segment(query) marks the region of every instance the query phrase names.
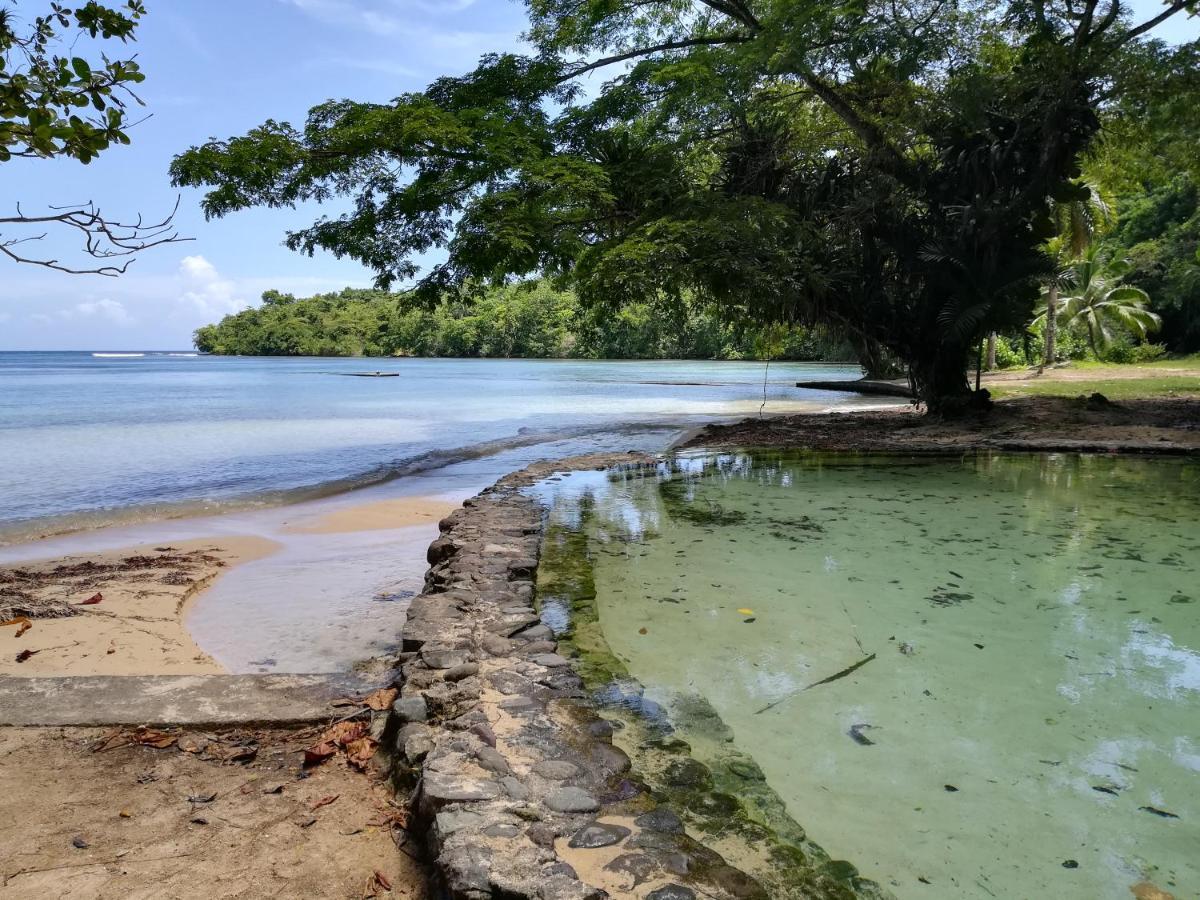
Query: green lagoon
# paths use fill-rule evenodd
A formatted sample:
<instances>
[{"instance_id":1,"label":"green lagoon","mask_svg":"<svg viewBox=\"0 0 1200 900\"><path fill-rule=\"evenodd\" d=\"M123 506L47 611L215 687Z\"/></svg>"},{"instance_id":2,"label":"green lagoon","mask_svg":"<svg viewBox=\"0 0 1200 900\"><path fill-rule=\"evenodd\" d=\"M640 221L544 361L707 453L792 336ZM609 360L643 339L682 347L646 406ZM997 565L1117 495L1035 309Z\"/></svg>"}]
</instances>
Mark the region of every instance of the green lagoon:
<instances>
[{"instance_id":1,"label":"green lagoon","mask_svg":"<svg viewBox=\"0 0 1200 900\"><path fill-rule=\"evenodd\" d=\"M1200 897L1200 466L1195 461L1062 455L971 456L959 459L686 453L653 474L577 476L543 485L553 525L585 534L602 635L648 699L664 708L702 758L708 735L688 732L686 709L701 696L732 731L737 751L752 756L809 838L899 898L1128 898L1152 885L1177 897Z\"/></svg>"}]
</instances>

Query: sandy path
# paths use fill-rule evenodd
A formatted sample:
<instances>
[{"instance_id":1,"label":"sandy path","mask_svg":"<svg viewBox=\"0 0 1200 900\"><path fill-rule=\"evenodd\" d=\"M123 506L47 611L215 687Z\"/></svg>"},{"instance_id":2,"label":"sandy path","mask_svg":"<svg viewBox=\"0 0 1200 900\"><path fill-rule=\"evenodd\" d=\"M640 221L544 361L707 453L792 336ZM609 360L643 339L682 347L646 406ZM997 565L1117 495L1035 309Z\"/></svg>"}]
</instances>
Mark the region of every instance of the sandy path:
<instances>
[{"instance_id":1,"label":"sandy path","mask_svg":"<svg viewBox=\"0 0 1200 900\"><path fill-rule=\"evenodd\" d=\"M223 668L197 646L182 624L185 606L231 566L269 554L279 546L273 541L255 537L224 537L173 542L169 545L145 546L10 565L0 568L0 622L20 614L30 615L30 627L21 634L21 626L0 626L0 675L39 676L194 674L223 672ZM99 595L99 603L84 605L84 601Z\"/></svg>"},{"instance_id":2,"label":"sandy path","mask_svg":"<svg viewBox=\"0 0 1200 900\"><path fill-rule=\"evenodd\" d=\"M122 900L224 900L228 898L398 898L423 900L423 871L397 844L407 846L404 831L394 831L387 783L351 770L342 759L330 761L302 776L302 750L316 730L183 736L182 743L201 752L128 746L97 753L91 749L106 732L92 729L0 728L0 899L65 897ZM248 762L220 762L228 746L253 740L258 754ZM378 869L393 889L366 888Z\"/></svg>"}]
</instances>

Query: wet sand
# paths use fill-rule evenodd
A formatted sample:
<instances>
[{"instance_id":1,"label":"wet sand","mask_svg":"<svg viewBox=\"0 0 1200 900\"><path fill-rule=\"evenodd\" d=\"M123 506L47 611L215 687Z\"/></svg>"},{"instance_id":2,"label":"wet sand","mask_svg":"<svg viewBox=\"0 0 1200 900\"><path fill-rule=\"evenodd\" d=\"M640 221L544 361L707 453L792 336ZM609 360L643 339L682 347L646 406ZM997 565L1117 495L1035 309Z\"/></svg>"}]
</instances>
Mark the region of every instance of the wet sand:
<instances>
[{"instance_id":1,"label":"wet sand","mask_svg":"<svg viewBox=\"0 0 1200 900\"><path fill-rule=\"evenodd\" d=\"M415 496L395 498L357 504L301 519L284 527L284 532L299 534L330 534L393 529L435 523L458 507L458 503L436 497Z\"/></svg>"},{"instance_id":2,"label":"wet sand","mask_svg":"<svg viewBox=\"0 0 1200 900\"><path fill-rule=\"evenodd\" d=\"M198 647L182 623L185 608L230 567L272 554L280 545L263 537L223 536L218 538L177 541L18 563L0 568L0 621L24 618L28 622L0 627L0 675L25 676L152 675L220 673L225 669Z\"/></svg>"}]
</instances>

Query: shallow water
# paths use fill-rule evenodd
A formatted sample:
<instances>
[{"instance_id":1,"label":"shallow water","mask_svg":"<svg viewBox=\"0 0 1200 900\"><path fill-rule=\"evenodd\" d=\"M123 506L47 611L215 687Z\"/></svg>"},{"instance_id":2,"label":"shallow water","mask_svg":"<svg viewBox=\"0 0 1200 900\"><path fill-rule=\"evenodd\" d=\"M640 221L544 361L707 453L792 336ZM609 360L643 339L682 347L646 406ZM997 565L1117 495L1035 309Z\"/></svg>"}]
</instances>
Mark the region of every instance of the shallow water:
<instances>
[{"instance_id":1,"label":"shallow water","mask_svg":"<svg viewBox=\"0 0 1200 900\"><path fill-rule=\"evenodd\" d=\"M814 841L901 897L1129 897L1132 886L1145 880L1180 897L1200 896L1200 465L1190 461L1061 456L1009 456L940 460L694 454L682 457L670 480L577 477L543 488L559 498L554 519L588 529L604 637L653 699L670 709L697 693L711 703Z\"/></svg>"},{"instance_id":2,"label":"shallow water","mask_svg":"<svg viewBox=\"0 0 1200 900\"><path fill-rule=\"evenodd\" d=\"M51 532L308 499L436 468L456 461L550 439L647 426L682 428L711 417L751 414L764 401L762 363L662 362L607 362L535 360L239 358L153 353L98 358L90 353L0 353L0 545ZM773 364L766 391L770 412L855 403L851 395L794 389L795 380L854 377L857 366ZM373 371L396 373L398 377L368 378L344 376Z\"/></svg>"}]
</instances>

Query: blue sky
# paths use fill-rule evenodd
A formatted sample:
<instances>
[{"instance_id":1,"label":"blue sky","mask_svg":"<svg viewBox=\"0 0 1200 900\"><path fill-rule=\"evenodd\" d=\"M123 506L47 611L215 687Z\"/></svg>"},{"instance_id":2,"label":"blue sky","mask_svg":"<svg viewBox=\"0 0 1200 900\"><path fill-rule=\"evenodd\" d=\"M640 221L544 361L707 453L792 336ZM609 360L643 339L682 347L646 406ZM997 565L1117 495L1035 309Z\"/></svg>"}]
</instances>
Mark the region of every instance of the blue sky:
<instances>
[{"instance_id":1,"label":"blue sky","mask_svg":"<svg viewBox=\"0 0 1200 900\"><path fill-rule=\"evenodd\" d=\"M148 78L138 91L152 116L132 132L132 146L114 148L87 167L68 161L15 160L0 167L0 201L6 209L19 200L27 213L41 204L95 200L109 215L162 214L172 207L177 192L168 183L167 168L173 155L208 138L239 134L269 118L300 122L310 106L332 97L384 101L406 91L419 90L435 77L469 71L482 53L516 48L525 23L522 5L514 0L151 0L134 49ZM0 349L186 349L195 328L254 302L267 287L302 294L370 283L370 274L355 263L323 255L311 259L287 250L280 242L288 226L311 221L316 210L252 210L207 223L198 210L198 192L184 191L177 221L180 232L196 240L157 248L139 258L124 277L73 276L0 261ZM1200 29L1193 20L1175 22L1158 33L1173 41L1195 36ZM1161 8L1156 0L1135 0L1140 14ZM20 0L18 8L42 10L42 0Z\"/></svg>"}]
</instances>

